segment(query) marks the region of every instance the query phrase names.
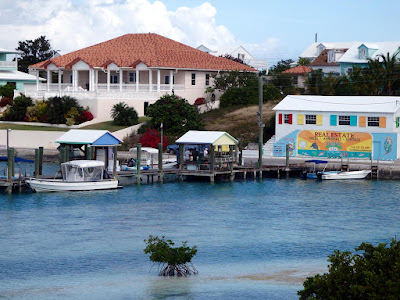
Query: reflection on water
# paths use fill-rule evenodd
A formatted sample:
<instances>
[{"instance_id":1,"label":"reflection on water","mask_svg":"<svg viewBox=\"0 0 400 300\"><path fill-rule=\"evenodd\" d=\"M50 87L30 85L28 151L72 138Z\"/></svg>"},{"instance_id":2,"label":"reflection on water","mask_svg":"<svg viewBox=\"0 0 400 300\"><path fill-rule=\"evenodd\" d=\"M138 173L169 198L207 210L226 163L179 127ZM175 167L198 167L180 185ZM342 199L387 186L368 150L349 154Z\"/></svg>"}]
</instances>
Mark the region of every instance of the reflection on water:
<instances>
[{"instance_id":1,"label":"reflection on water","mask_svg":"<svg viewBox=\"0 0 400 300\"><path fill-rule=\"evenodd\" d=\"M386 242L399 233L400 207L394 191L399 189L400 183L395 181L368 181L321 182L292 179L267 180L214 184L193 182L160 184L126 187L122 190L90 192L0 195L0 296L9 299L241 299L297 299L296 291L300 289L305 277L327 271L327 256L337 249L353 251L362 241L373 243ZM199 251L192 262L200 274L186 278L160 278L156 269L143 252L145 245L143 241L150 234L164 236L177 242L188 241L189 246L197 245Z\"/></svg>"}]
</instances>

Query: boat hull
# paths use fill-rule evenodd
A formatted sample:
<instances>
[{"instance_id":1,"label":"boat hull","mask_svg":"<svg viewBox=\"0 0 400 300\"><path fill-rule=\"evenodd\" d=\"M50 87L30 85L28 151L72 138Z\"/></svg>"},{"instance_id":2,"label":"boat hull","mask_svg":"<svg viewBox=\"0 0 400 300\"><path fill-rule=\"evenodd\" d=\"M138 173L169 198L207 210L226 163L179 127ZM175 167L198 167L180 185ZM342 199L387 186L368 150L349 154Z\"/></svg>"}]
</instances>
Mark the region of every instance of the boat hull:
<instances>
[{"instance_id":1,"label":"boat hull","mask_svg":"<svg viewBox=\"0 0 400 300\"><path fill-rule=\"evenodd\" d=\"M359 171L352 171L335 173L327 174L322 173L321 175L321 179L324 180L337 180L356 179L363 179L367 177L371 172L370 170L363 170Z\"/></svg>"},{"instance_id":2,"label":"boat hull","mask_svg":"<svg viewBox=\"0 0 400 300\"><path fill-rule=\"evenodd\" d=\"M46 192L69 191L84 191L99 190L114 189L118 188L118 180L108 180L89 182L69 182L61 180L53 179L52 180L46 179L39 179L31 178L24 181L29 185L31 189L37 192Z\"/></svg>"}]
</instances>

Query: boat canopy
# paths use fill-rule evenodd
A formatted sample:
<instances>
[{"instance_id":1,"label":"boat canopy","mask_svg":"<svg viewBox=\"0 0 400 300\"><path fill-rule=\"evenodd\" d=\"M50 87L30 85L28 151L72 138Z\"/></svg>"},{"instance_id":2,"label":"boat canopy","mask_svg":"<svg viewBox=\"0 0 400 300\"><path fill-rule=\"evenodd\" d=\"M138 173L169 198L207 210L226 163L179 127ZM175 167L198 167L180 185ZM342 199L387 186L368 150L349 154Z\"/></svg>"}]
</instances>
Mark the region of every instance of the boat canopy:
<instances>
[{"instance_id":1,"label":"boat canopy","mask_svg":"<svg viewBox=\"0 0 400 300\"><path fill-rule=\"evenodd\" d=\"M72 182L93 181L99 181L103 180L103 173L105 164L101 161L91 160L75 160L77 161L72 161L61 164L61 168L64 181Z\"/></svg>"},{"instance_id":2,"label":"boat canopy","mask_svg":"<svg viewBox=\"0 0 400 300\"><path fill-rule=\"evenodd\" d=\"M308 163L323 164L327 164L328 162L329 161L321 160L308 160L304 162Z\"/></svg>"},{"instance_id":3,"label":"boat canopy","mask_svg":"<svg viewBox=\"0 0 400 300\"><path fill-rule=\"evenodd\" d=\"M141 150L141 165L148 165L148 166L159 163L158 162L158 153L159 153L158 149L153 148L149 147L142 147ZM137 148L131 148L129 151L131 157L135 159L137 159Z\"/></svg>"}]
</instances>

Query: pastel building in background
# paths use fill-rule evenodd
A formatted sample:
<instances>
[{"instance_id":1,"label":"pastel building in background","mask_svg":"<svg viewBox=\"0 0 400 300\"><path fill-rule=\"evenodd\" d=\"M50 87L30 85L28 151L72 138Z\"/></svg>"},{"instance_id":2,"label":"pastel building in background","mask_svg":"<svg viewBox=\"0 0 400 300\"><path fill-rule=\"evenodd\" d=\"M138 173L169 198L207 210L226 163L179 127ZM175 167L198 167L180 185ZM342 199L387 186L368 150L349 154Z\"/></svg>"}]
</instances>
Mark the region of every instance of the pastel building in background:
<instances>
[{"instance_id":1,"label":"pastel building in background","mask_svg":"<svg viewBox=\"0 0 400 300\"><path fill-rule=\"evenodd\" d=\"M397 57L400 61L400 55L398 55L400 47L400 41L391 41L387 42L323 42L311 44L299 57L310 59L311 62L310 67L315 70L320 70L325 74L333 73L335 75L348 75L352 72L354 67L363 68L367 68L369 59L373 60L379 57L379 55L383 55L386 57L389 52L389 56L397 55Z\"/></svg>"},{"instance_id":2,"label":"pastel building in background","mask_svg":"<svg viewBox=\"0 0 400 300\"><path fill-rule=\"evenodd\" d=\"M276 113L276 141L273 146L273 156L286 156L287 143L291 156L330 158L347 158L389 160L397 160L400 156L400 97L366 96L310 96L304 95L298 96L288 95L273 109Z\"/></svg>"},{"instance_id":3,"label":"pastel building in background","mask_svg":"<svg viewBox=\"0 0 400 300\"><path fill-rule=\"evenodd\" d=\"M11 50L0 48L0 86L8 84L13 84L16 90L21 91L31 88L35 87L38 82L44 81L44 79L22 72L18 71L18 55L22 53L21 51Z\"/></svg>"}]
</instances>

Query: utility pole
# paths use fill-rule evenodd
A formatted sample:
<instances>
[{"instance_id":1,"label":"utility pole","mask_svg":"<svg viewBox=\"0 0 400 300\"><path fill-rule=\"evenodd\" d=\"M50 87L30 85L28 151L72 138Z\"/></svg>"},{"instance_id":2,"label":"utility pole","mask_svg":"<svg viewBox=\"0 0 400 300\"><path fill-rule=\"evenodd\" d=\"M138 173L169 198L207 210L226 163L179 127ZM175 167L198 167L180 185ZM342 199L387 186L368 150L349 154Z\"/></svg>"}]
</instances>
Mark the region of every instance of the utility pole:
<instances>
[{"instance_id":1,"label":"utility pole","mask_svg":"<svg viewBox=\"0 0 400 300\"><path fill-rule=\"evenodd\" d=\"M259 110L257 113L258 117L259 135L259 152L258 165L260 172L260 178L262 178L262 167L263 163L262 159L263 151L263 130L265 126L262 121L262 115L263 95L263 86L262 77L260 73L259 75Z\"/></svg>"}]
</instances>

